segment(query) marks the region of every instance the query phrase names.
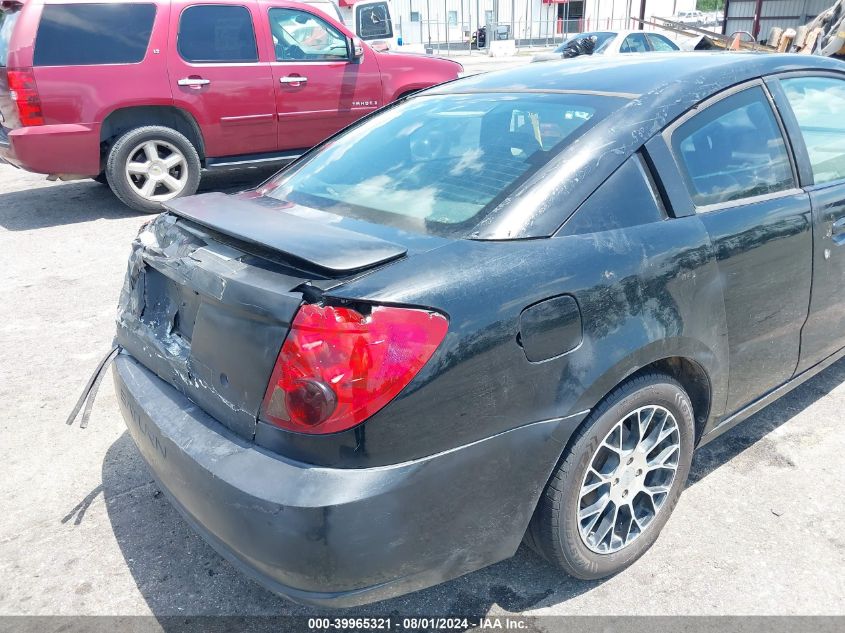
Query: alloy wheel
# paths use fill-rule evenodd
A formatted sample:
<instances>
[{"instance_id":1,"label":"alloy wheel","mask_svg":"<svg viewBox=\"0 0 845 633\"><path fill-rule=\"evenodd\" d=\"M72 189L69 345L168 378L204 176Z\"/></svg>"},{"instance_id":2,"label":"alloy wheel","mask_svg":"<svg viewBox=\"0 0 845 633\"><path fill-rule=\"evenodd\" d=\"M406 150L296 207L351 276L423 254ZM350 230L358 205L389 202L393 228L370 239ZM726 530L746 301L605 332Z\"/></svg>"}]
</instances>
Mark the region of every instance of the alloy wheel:
<instances>
[{"instance_id":1,"label":"alloy wheel","mask_svg":"<svg viewBox=\"0 0 845 633\"><path fill-rule=\"evenodd\" d=\"M151 140L139 144L129 154L125 168L126 178L136 193L145 199L158 202L169 200L178 196L185 188L188 181L187 161L182 152L174 145L168 142L159 140Z\"/></svg>"},{"instance_id":2,"label":"alloy wheel","mask_svg":"<svg viewBox=\"0 0 845 633\"><path fill-rule=\"evenodd\" d=\"M659 405L638 408L617 423L594 452L580 489L577 520L581 539L590 550L602 554L614 553L631 544L651 523L664 506L675 478L680 456L680 434L677 422L672 413Z\"/></svg>"}]
</instances>

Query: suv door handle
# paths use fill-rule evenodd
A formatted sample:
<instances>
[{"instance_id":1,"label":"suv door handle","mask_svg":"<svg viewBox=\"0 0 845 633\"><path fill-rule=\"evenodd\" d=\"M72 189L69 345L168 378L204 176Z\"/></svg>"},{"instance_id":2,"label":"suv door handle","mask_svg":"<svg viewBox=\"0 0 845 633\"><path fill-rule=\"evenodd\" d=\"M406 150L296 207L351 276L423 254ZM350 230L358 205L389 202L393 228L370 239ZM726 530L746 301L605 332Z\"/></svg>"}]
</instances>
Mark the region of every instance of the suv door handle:
<instances>
[{"instance_id":1,"label":"suv door handle","mask_svg":"<svg viewBox=\"0 0 845 633\"><path fill-rule=\"evenodd\" d=\"M210 80L201 78L187 77L189 78L183 78L178 80L177 83L180 86L198 87L210 84Z\"/></svg>"},{"instance_id":2,"label":"suv door handle","mask_svg":"<svg viewBox=\"0 0 845 633\"><path fill-rule=\"evenodd\" d=\"M285 76L279 79L280 83L285 84L296 84L305 83L309 80L307 77L295 75Z\"/></svg>"}]
</instances>

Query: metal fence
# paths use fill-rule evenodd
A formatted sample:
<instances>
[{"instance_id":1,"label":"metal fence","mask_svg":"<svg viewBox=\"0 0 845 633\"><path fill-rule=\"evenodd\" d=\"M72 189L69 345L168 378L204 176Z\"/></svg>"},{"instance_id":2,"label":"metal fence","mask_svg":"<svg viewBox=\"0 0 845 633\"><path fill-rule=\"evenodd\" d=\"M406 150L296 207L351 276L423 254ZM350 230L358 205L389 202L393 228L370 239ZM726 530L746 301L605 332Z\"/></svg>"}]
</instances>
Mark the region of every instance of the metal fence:
<instances>
[{"instance_id":1,"label":"metal fence","mask_svg":"<svg viewBox=\"0 0 845 633\"><path fill-rule=\"evenodd\" d=\"M471 45L472 37L479 27L486 26L488 41L499 31L508 39L513 39L517 49L555 46L576 33L599 30L621 30L637 28L635 21L617 11L616 17L596 19L588 15L569 15L568 4L544 3L540 0L392 0L395 32L402 38L404 44L418 45L438 54L450 54L463 51L470 55L478 53Z\"/></svg>"},{"instance_id":2,"label":"metal fence","mask_svg":"<svg viewBox=\"0 0 845 633\"><path fill-rule=\"evenodd\" d=\"M760 40L767 39L771 27L794 28L807 23L833 4L833 0L729 0L726 10L726 20L725 33L730 34L737 31L747 31Z\"/></svg>"},{"instance_id":3,"label":"metal fence","mask_svg":"<svg viewBox=\"0 0 845 633\"><path fill-rule=\"evenodd\" d=\"M537 20L530 22L520 19L502 22L492 21L481 25L486 26L488 40L496 38L496 34L501 34L501 39L513 39L517 49L547 47L559 44L574 34L596 30L607 30L612 31L636 28L632 21L626 19L604 20L602 26L588 27L585 20ZM463 22L458 25L451 24L447 21L433 19L402 23L401 17L394 26L398 26L397 33L402 37L404 44L419 44L439 54L465 51L469 54L478 53L477 49L471 46L472 38L478 27L468 22ZM652 28L646 25L647 31Z\"/></svg>"}]
</instances>

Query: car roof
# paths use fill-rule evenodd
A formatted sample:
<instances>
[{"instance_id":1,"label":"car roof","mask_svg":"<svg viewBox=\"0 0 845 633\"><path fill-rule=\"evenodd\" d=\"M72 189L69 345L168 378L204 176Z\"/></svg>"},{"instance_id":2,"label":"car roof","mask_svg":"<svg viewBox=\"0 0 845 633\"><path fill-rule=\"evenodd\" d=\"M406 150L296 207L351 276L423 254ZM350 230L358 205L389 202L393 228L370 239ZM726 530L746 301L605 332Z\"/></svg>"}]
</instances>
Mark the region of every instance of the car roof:
<instances>
[{"instance_id":1,"label":"car roof","mask_svg":"<svg viewBox=\"0 0 845 633\"><path fill-rule=\"evenodd\" d=\"M484 239L507 239L549 236L559 227L561 214L566 217L632 155L686 111L724 89L764 76L783 72L812 70L845 73L845 63L829 58L791 54L706 52L650 52L608 57L585 56L524 66L460 79L424 91L419 95L438 94L510 93L530 92L595 95L599 98L616 98L620 105L617 110L596 124L510 195L501 207L483 219L472 236Z\"/></svg>"},{"instance_id":2,"label":"car roof","mask_svg":"<svg viewBox=\"0 0 845 633\"><path fill-rule=\"evenodd\" d=\"M643 96L659 92L669 84L688 83L698 87L695 92L702 98L735 84L758 77L787 71L811 69L845 71L845 64L836 60L815 56L800 56L793 54L705 52L679 52L666 53L634 53L612 59L586 56L538 65L529 65L468 77L433 88L427 92L448 93L460 93L468 90L490 92L551 91L615 93L624 96Z\"/></svg>"}]
</instances>

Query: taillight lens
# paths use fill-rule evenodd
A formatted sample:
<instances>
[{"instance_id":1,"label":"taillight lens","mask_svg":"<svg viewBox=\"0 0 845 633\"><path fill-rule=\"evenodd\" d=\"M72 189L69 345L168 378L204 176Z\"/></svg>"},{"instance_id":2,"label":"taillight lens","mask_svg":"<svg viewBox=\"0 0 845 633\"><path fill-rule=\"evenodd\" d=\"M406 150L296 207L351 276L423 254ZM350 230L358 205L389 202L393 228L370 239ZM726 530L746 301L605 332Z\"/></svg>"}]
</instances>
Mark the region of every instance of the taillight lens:
<instances>
[{"instance_id":1,"label":"taillight lens","mask_svg":"<svg viewBox=\"0 0 845 633\"><path fill-rule=\"evenodd\" d=\"M26 126L44 125L44 119L41 102L32 69L8 69L7 74L7 81L11 100L16 104L21 125Z\"/></svg>"},{"instance_id":2,"label":"taillight lens","mask_svg":"<svg viewBox=\"0 0 845 633\"><path fill-rule=\"evenodd\" d=\"M407 385L431 357L447 333L448 321L443 315L425 310L377 306L366 315L350 308L312 305L300 307L280 352L263 401L262 419L284 429L305 433L322 434L346 430L362 422L382 408Z\"/></svg>"}]
</instances>

